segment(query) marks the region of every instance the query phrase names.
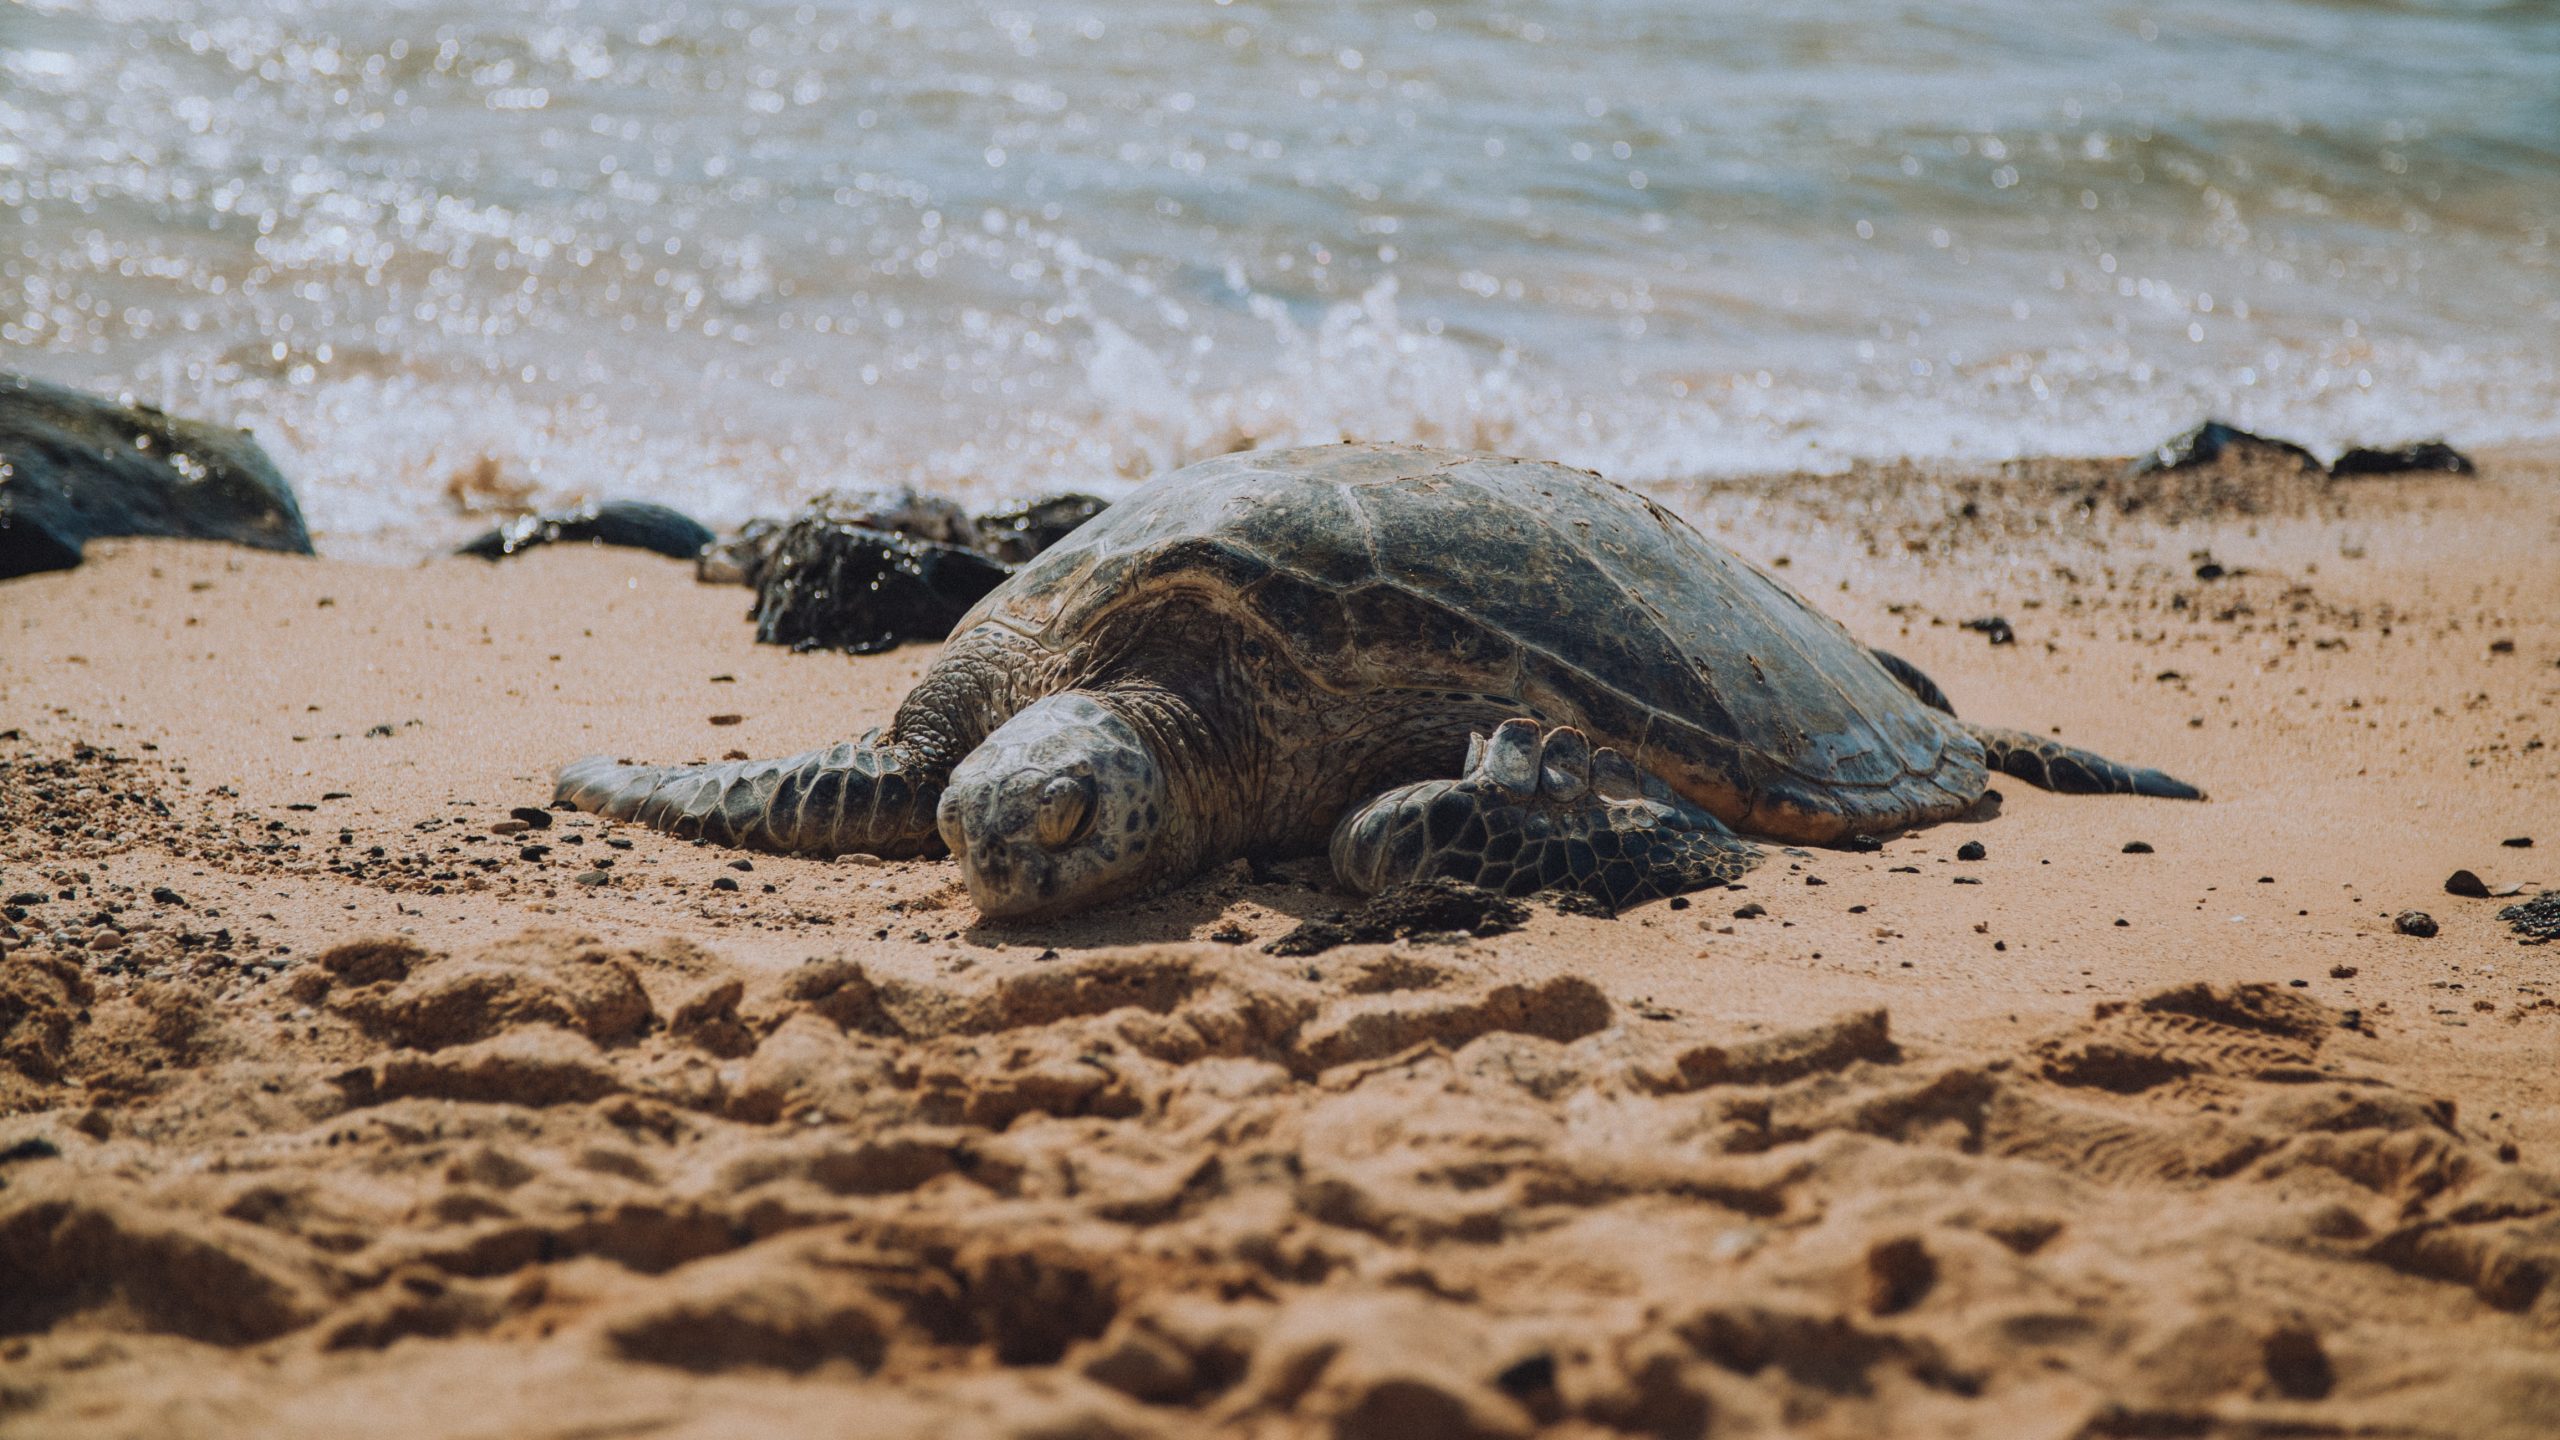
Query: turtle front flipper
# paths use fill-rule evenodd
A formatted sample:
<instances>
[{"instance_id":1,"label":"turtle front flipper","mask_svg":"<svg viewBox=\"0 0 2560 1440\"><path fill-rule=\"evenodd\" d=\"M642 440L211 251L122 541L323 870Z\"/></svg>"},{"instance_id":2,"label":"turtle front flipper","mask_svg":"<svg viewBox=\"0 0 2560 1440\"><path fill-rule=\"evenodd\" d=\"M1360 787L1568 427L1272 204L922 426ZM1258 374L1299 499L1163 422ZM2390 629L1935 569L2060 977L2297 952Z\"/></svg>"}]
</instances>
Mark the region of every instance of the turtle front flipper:
<instances>
[{"instance_id":1,"label":"turtle front flipper","mask_svg":"<svg viewBox=\"0 0 2560 1440\"><path fill-rule=\"evenodd\" d=\"M1961 727L1984 746L1986 767L2051 791L2069 794L2129 794L2155 798L2204 800L2204 791L2158 770L2124 765L2093 753L2020 731L1960 722Z\"/></svg>"},{"instance_id":2,"label":"turtle front flipper","mask_svg":"<svg viewBox=\"0 0 2560 1440\"><path fill-rule=\"evenodd\" d=\"M690 766L639 766L595 755L568 764L557 773L554 803L725 845L788 853L823 855L858 852L894 857L938 854L942 847L934 819L944 776L926 769L903 745L876 743L875 735L783 759Z\"/></svg>"},{"instance_id":3,"label":"turtle front flipper","mask_svg":"<svg viewBox=\"0 0 2560 1440\"><path fill-rule=\"evenodd\" d=\"M1532 719L1513 719L1471 742L1464 775L1455 780L1429 780L1388 791L1350 814L1337 826L1329 850L1336 877L1348 888L1365 895L1417 879L1448 878L1517 896L1544 889L1575 889L1615 907L1731 882L1757 863L1759 851L1610 748L1593 751L1582 732L1565 726L1543 733Z\"/></svg>"}]
</instances>

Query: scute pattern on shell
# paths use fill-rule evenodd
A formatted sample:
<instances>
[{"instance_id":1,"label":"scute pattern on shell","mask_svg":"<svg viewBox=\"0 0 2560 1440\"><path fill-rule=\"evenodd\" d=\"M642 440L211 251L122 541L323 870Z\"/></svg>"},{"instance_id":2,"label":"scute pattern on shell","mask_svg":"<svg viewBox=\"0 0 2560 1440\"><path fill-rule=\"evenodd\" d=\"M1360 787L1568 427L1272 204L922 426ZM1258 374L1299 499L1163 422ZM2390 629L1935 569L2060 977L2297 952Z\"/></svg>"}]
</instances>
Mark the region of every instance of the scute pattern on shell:
<instances>
[{"instance_id":1,"label":"scute pattern on shell","mask_svg":"<svg viewBox=\"0 0 2560 1440\"><path fill-rule=\"evenodd\" d=\"M1899 821L1945 818L1970 804L1985 783L1981 747L1947 716L1920 703L1864 646L1777 580L1628 489L1562 465L1405 446L1349 445L1232 457L1189 468L1143 487L1034 562L961 623L990 620L1065 652L1176 597L1189 597L1259 632L1318 686L1345 694L1456 692L1517 697L1524 714L1583 729L1727 820L1818 840L1850 831L1865 817Z\"/></svg>"}]
</instances>

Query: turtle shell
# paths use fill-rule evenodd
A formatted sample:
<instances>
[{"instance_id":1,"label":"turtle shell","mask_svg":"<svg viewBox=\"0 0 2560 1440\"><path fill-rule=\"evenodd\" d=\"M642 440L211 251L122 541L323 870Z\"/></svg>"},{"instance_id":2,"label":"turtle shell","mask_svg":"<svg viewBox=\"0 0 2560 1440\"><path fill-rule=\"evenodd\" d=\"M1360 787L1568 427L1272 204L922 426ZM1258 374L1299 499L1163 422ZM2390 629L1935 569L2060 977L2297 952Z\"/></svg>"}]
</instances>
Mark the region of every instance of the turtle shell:
<instances>
[{"instance_id":1,"label":"turtle shell","mask_svg":"<svg viewBox=\"0 0 2560 1440\"><path fill-rule=\"evenodd\" d=\"M1162 613L1210 614L1253 634L1323 690L1417 705L1454 693L1500 697L1547 724L1573 724L1625 753L1722 818L1768 833L1819 841L1871 825L1945 818L1973 802L1985 784L1980 746L1945 713L1921 704L1854 637L1783 584L1647 499L1595 475L1556 464L1406 446L1351 444L1224 456L1151 481L1021 569L959 625L999 624L1073 658L1106 634L1124 639Z\"/></svg>"}]
</instances>

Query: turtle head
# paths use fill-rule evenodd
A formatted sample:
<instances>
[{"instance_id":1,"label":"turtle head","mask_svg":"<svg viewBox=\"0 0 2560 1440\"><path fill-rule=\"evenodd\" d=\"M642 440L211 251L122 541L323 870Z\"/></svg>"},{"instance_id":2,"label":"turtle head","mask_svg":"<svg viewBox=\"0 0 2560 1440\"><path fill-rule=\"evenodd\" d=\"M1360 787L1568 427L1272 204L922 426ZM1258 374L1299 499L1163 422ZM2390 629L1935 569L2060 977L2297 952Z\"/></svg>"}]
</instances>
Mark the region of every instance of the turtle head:
<instances>
[{"instance_id":1,"label":"turtle head","mask_svg":"<svg viewBox=\"0 0 2560 1440\"><path fill-rule=\"evenodd\" d=\"M991 919L1029 919L1073 911L1141 888L1164 868L1156 843L1168 807L1165 771L1137 729L1087 695L1068 693L1041 699L998 728L954 770L937 809L940 834L962 867L974 904Z\"/></svg>"}]
</instances>

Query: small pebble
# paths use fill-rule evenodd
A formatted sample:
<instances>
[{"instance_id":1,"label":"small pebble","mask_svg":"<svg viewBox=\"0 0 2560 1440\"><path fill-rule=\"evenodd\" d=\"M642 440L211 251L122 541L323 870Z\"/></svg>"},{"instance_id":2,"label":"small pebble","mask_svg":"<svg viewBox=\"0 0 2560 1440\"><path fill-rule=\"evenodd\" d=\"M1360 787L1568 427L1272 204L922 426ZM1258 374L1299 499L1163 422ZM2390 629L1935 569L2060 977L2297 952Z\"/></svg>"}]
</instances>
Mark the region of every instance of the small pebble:
<instances>
[{"instance_id":1,"label":"small pebble","mask_svg":"<svg viewBox=\"0 0 2560 1440\"><path fill-rule=\"evenodd\" d=\"M2331 966L2329 973L2330 977L2334 979L2354 979L2359 972L2357 967L2340 964Z\"/></svg>"},{"instance_id":2,"label":"small pebble","mask_svg":"<svg viewBox=\"0 0 2560 1440\"><path fill-rule=\"evenodd\" d=\"M840 854L833 859L835 864L854 867L878 867L884 863L879 856L863 852L854 851Z\"/></svg>"},{"instance_id":3,"label":"small pebble","mask_svg":"<svg viewBox=\"0 0 2560 1440\"><path fill-rule=\"evenodd\" d=\"M2517 836L2505 839L2501 842L2504 847L2521 849L2532 848L2534 842L2531 836Z\"/></svg>"},{"instance_id":4,"label":"small pebble","mask_svg":"<svg viewBox=\"0 0 2560 1440\"><path fill-rule=\"evenodd\" d=\"M509 819L495 822L489 827L490 833L502 836L510 836L524 833L532 828L524 821L517 819Z\"/></svg>"},{"instance_id":5,"label":"small pebble","mask_svg":"<svg viewBox=\"0 0 2560 1440\"><path fill-rule=\"evenodd\" d=\"M737 881L729 876L715 877L711 884L711 888L718 891L737 892L740 888Z\"/></svg>"},{"instance_id":6,"label":"small pebble","mask_svg":"<svg viewBox=\"0 0 2560 1440\"><path fill-rule=\"evenodd\" d=\"M1692 903L1686 896L1674 896L1668 901L1667 908L1677 911L1690 908Z\"/></svg>"},{"instance_id":7,"label":"small pebble","mask_svg":"<svg viewBox=\"0 0 2560 1440\"><path fill-rule=\"evenodd\" d=\"M1979 841L1967 841L1957 849L1956 858L1961 861L1978 861L1987 858L1987 847Z\"/></svg>"},{"instance_id":8,"label":"small pebble","mask_svg":"<svg viewBox=\"0 0 2560 1440\"><path fill-rule=\"evenodd\" d=\"M2490 891L2483 880L2469 869L2457 869L2445 881L2443 886L2445 893L2466 898L2489 898Z\"/></svg>"},{"instance_id":9,"label":"small pebble","mask_svg":"<svg viewBox=\"0 0 2560 1440\"><path fill-rule=\"evenodd\" d=\"M2129 928L2129 920L2119 917L2113 922L2115 927L2124 928Z\"/></svg>"},{"instance_id":10,"label":"small pebble","mask_svg":"<svg viewBox=\"0 0 2560 1440\"><path fill-rule=\"evenodd\" d=\"M1763 905L1757 902L1749 902L1733 911L1734 918L1745 919L1763 917L1768 913Z\"/></svg>"},{"instance_id":11,"label":"small pebble","mask_svg":"<svg viewBox=\"0 0 2560 1440\"><path fill-rule=\"evenodd\" d=\"M149 894L154 903L165 905L185 905L184 899L177 892L166 886L157 886Z\"/></svg>"},{"instance_id":12,"label":"small pebble","mask_svg":"<svg viewBox=\"0 0 2560 1440\"><path fill-rule=\"evenodd\" d=\"M742 872L753 872L754 866L750 860L740 858L728 862L728 868Z\"/></svg>"},{"instance_id":13,"label":"small pebble","mask_svg":"<svg viewBox=\"0 0 2560 1440\"><path fill-rule=\"evenodd\" d=\"M586 886L602 886L610 883L612 877L607 872L600 870L590 870L574 877L576 883Z\"/></svg>"},{"instance_id":14,"label":"small pebble","mask_svg":"<svg viewBox=\"0 0 2560 1440\"><path fill-rule=\"evenodd\" d=\"M1860 834L1849 836L1838 842L1837 848L1854 853L1870 853L1881 850L1883 841L1873 836Z\"/></svg>"},{"instance_id":15,"label":"small pebble","mask_svg":"<svg viewBox=\"0 0 2560 1440\"><path fill-rule=\"evenodd\" d=\"M742 723L744 715L733 713L726 713L709 716L708 721L711 725L721 727L734 726Z\"/></svg>"},{"instance_id":16,"label":"small pebble","mask_svg":"<svg viewBox=\"0 0 2560 1440\"><path fill-rule=\"evenodd\" d=\"M551 847L539 844L529 844L520 848L518 858L529 861L539 860L551 853Z\"/></svg>"},{"instance_id":17,"label":"small pebble","mask_svg":"<svg viewBox=\"0 0 2560 1440\"><path fill-rule=\"evenodd\" d=\"M518 806L511 809L509 813L511 818L533 829L548 829L553 823L553 817L549 811L540 807L526 806Z\"/></svg>"},{"instance_id":18,"label":"small pebble","mask_svg":"<svg viewBox=\"0 0 2560 1440\"><path fill-rule=\"evenodd\" d=\"M2127 842L2123 845L2121 853L2130 854L2149 854L2154 853L2154 847L2148 842L2136 840Z\"/></svg>"},{"instance_id":19,"label":"small pebble","mask_svg":"<svg viewBox=\"0 0 2560 1440\"><path fill-rule=\"evenodd\" d=\"M2439 932L2439 927L2434 918L2425 912L2416 910L2408 910L2399 913L2394 919L2394 928L2399 933L2418 938L2434 938Z\"/></svg>"}]
</instances>

